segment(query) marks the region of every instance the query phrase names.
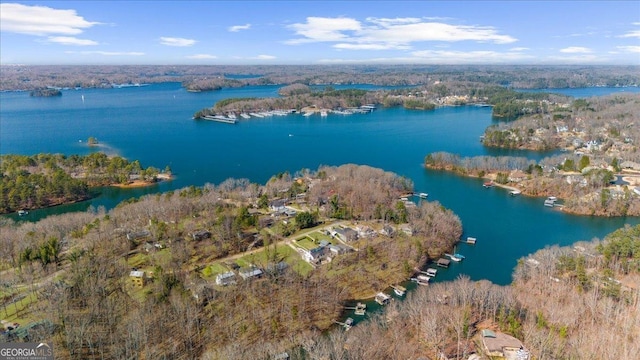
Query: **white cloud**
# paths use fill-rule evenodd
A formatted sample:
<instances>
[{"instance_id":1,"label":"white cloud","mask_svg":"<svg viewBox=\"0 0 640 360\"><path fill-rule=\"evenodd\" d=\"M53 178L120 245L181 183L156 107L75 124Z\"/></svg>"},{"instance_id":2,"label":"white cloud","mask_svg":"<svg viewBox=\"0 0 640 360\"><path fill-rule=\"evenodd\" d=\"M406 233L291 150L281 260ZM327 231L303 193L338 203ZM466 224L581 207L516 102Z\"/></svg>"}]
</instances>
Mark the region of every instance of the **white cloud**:
<instances>
[{"instance_id":1,"label":"white cloud","mask_svg":"<svg viewBox=\"0 0 640 360\"><path fill-rule=\"evenodd\" d=\"M296 44L312 42L342 41L348 37L343 31L354 31L362 29L359 21L349 18L334 18L308 17L306 23L298 23L290 25L287 27L294 29L298 35L302 36L302 38L294 39L287 41L288 44Z\"/></svg>"},{"instance_id":2,"label":"white cloud","mask_svg":"<svg viewBox=\"0 0 640 360\"><path fill-rule=\"evenodd\" d=\"M238 25L232 26L228 28L228 31L233 32L237 32L243 30L247 30L251 28L251 24L246 24L244 25Z\"/></svg>"},{"instance_id":3,"label":"white cloud","mask_svg":"<svg viewBox=\"0 0 640 360\"><path fill-rule=\"evenodd\" d=\"M81 16L77 15L75 10L65 10L55 9L43 6L31 6L13 3L2 3L0 6L0 30L4 32L9 32L41 36L45 36L50 34L75 35L82 33L84 29L89 28L100 23L87 21Z\"/></svg>"},{"instance_id":4,"label":"white cloud","mask_svg":"<svg viewBox=\"0 0 640 360\"><path fill-rule=\"evenodd\" d=\"M259 55L253 59L262 60L271 60L276 59L276 57L271 55L267 55L261 54L263 55Z\"/></svg>"},{"instance_id":5,"label":"white cloud","mask_svg":"<svg viewBox=\"0 0 640 360\"><path fill-rule=\"evenodd\" d=\"M501 44L513 43L518 40L510 36L498 33L493 27L482 26L455 25L442 22L428 21L417 18L367 18L364 23L352 18L340 17L336 18L308 17L305 23L298 23L287 26L294 30L299 37L285 42L290 45L317 42L338 42L336 48L357 50L408 49L412 43L433 41L442 42L473 41Z\"/></svg>"},{"instance_id":6,"label":"white cloud","mask_svg":"<svg viewBox=\"0 0 640 360\"><path fill-rule=\"evenodd\" d=\"M592 52L592 50L591 49L584 47L573 46L561 49L560 48L560 52L564 53L568 53L587 54Z\"/></svg>"},{"instance_id":7,"label":"white cloud","mask_svg":"<svg viewBox=\"0 0 640 360\"><path fill-rule=\"evenodd\" d=\"M621 35L618 37L625 38L639 38L640 40L640 30L634 30L622 35Z\"/></svg>"},{"instance_id":8,"label":"white cloud","mask_svg":"<svg viewBox=\"0 0 640 360\"><path fill-rule=\"evenodd\" d=\"M516 47L509 49L509 51L517 51L515 52L530 50L529 48L525 47Z\"/></svg>"},{"instance_id":9,"label":"white cloud","mask_svg":"<svg viewBox=\"0 0 640 360\"><path fill-rule=\"evenodd\" d=\"M410 49L409 45L392 44L386 43L388 44L379 44L365 43L361 44L347 43L339 43L332 46L337 49L356 50L380 50L399 49L403 50Z\"/></svg>"},{"instance_id":10,"label":"white cloud","mask_svg":"<svg viewBox=\"0 0 640 360\"><path fill-rule=\"evenodd\" d=\"M98 42L92 40L84 39L79 39L74 37L58 36L51 36L53 37L48 37L47 41L49 42L61 44L65 45L86 46L91 46L98 45Z\"/></svg>"},{"instance_id":11,"label":"white cloud","mask_svg":"<svg viewBox=\"0 0 640 360\"><path fill-rule=\"evenodd\" d=\"M412 55L423 62L445 64L475 64L498 63L511 63L534 58L532 56L524 54L519 51L509 51L505 52L491 51L465 51L443 50L423 50L412 52Z\"/></svg>"},{"instance_id":12,"label":"white cloud","mask_svg":"<svg viewBox=\"0 0 640 360\"><path fill-rule=\"evenodd\" d=\"M197 54L193 55L187 56L187 58L192 59L217 59L217 57L216 55L206 54Z\"/></svg>"},{"instance_id":13,"label":"white cloud","mask_svg":"<svg viewBox=\"0 0 640 360\"><path fill-rule=\"evenodd\" d=\"M143 52L119 52L97 51L84 51L78 52L72 51L68 51L65 53L73 54L94 55L115 56L143 56L146 54Z\"/></svg>"},{"instance_id":14,"label":"white cloud","mask_svg":"<svg viewBox=\"0 0 640 360\"><path fill-rule=\"evenodd\" d=\"M513 63L531 61L535 57L515 51L500 52L492 51L469 51L431 50L412 51L411 56L401 57L388 57L360 59L321 59L318 63L333 64L429 64L478 64Z\"/></svg>"},{"instance_id":15,"label":"white cloud","mask_svg":"<svg viewBox=\"0 0 640 360\"><path fill-rule=\"evenodd\" d=\"M558 56L550 56L546 59L542 59L549 63L560 64L605 64L611 61L606 57L599 56L592 54L578 54L580 55Z\"/></svg>"},{"instance_id":16,"label":"white cloud","mask_svg":"<svg viewBox=\"0 0 640 360\"><path fill-rule=\"evenodd\" d=\"M174 37L160 37L160 42L162 45L180 47L188 47L193 45L198 41L191 39L180 38Z\"/></svg>"},{"instance_id":17,"label":"white cloud","mask_svg":"<svg viewBox=\"0 0 640 360\"><path fill-rule=\"evenodd\" d=\"M617 48L625 52L636 53L640 53L640 46L618 46Z\"/></svg>"}]
</instances>

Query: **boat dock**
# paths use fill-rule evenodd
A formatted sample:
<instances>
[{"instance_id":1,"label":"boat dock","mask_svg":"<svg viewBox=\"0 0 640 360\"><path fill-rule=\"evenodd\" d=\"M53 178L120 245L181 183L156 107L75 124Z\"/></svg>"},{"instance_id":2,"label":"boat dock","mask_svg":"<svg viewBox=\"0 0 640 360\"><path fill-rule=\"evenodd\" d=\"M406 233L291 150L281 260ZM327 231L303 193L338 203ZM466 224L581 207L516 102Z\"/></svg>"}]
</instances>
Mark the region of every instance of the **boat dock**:
<instances>
[{"instance_id":1,"label":"boat dock","mask_svg":"<svg viewBox=\"0 0 640 360\"><path fill-rule=\"evenodd\" d=\"M366 304L364 303L358 302L356 306L354 307L346 307L343 309L349 310L353 310L355 315L362 316L364 316L366 312Z\"/></svg>"},{"instance_id":2,"label":"boat dock","mask_svg":"<svg viewBox=\"0 0 640 360\"><path fill-rule=\"evenodd\" d=\"M474 237L467 237L466 242L468 244L476 244L477 239Z\"/></svg>"},{"instance_id":3,"label":"boat dock","mask_svg":"<svg viewBox=\"0 0 640 360\"><path fill-rule=\"evenodd\" d=\"M375 302L382 306L389 304L391 297L385 293L384 292L380 292L374 297Z\"/></svg>"},{"instance_id":4,"label":"boat dock","mask_svg":"<svg viewBox=\"0 0 640 360\"><path fill-rule=\"evenodd\" d=\"M444 258L440 258L436 263L436 265L444 268L448 268L451 261L451 260Z\"/></svg>"},{"instance_id":5,"label":"boat dock","mask_svg":"<svg viewBox=\"0 0 640 360\"><path fill-rule=\"evenodd\" d=\"M429 278L423 275L419 275L418 277L413 277L409 279L414 282L415 282L419 285L421 285L425 286L429 284ZM424 280L425 277L428 280Z\"/></svg>"},{"instance_id":6,"label":"boat dock","mask_svg":"<svg viewBox=\"0 0 640 360\"><path fill-rule=\"evenodd\" d=\"M221 116L216 115L216 116L207 115L203 117L203 119L213 121L225 123L234 124L236 123L236 119L227 117Z\"/></svg>"}]
</instances>

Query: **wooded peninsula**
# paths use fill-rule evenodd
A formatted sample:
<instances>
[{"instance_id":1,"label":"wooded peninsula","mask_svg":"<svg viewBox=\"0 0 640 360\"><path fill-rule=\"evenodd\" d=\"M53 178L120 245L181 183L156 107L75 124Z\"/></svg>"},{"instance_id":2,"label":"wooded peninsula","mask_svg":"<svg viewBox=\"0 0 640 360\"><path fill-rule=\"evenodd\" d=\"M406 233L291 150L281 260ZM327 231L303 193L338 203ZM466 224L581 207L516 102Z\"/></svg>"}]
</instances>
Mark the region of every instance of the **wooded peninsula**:
<instances>
[{"instance_id":1,"label":"wooded peninsula","mask_svg":"<svg viewBox=\"0 0 640 360\"><path fill-rule=\"evenodd\" d=\"M129 161L119 156L108 156L101 152L95 152L88 155L39 154L30 156L9 154L0 156L0 214L24 210L36 209L87 200L96 194L90 189L106 186L147 186L162 180L171 179L171 173L168 167L163 172L153 167L143 168L138 161Z\"/></svg>"},{"instance_id":2,"label":"wooded peninsula","mask_svg":"<svg viewBox=\"0 0 640 360\"><path fill-rule=\"evenodd\" d=\"M640 129L635 125L640 119L640 94L625 94L574 100L568 103L530 102L531 106L539 110L512 122L502 123L488 128L481 140L485 146L507 148L519 148L535 150L562 150L561 154L550 156L537 162L526 158L508 157L484 157L462 158L454 154L440 152L426 155L425 166L432 169L448 170L467 176L479 177L491 181L490 185L502 185L520 195L555 197L565 201L560 208L570 213L601 216L640 216L640 155L636 143L640 137Z\"/></svg>"}]
</instances>

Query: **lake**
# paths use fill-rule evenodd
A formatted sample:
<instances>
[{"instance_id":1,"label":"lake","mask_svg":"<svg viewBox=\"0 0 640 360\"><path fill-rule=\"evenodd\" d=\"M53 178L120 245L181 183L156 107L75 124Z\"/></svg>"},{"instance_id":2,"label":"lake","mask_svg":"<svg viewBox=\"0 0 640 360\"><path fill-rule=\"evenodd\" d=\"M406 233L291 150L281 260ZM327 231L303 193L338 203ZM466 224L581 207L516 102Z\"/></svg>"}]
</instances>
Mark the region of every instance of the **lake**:
<instances>
[{"instance_id":1,"label":"lake","mask_svg":"<svg viewBox=\"0 0 640 360\"><path fill-rule=\"evenodd\" d=\"M86 154L97 149L87 147L86 139L96 137L103 146L100 150L162 169L168 165L177 177L173 181L136 189L103 188L100 197L81 203L33 211L25 218L32 221L46 216L71 211L84 211L90 206L111 208L124 199L193 185L216 184L228 178L245 178L263 184L274 174L286 171L293 172L304 168L315 169L320 165L363 164L381 168L412 179L417 192L429 193L429 201L437 200L460 216L466 236L477 237L477 246L461 245L458 251L466 256L465 260L439 272L438 279L447 281L465 273L475 280L486 279L498 284L508 284L518 258L550 245L565 245L602 236L624 225L640 223L639 218L617 218L609 219L568 215L543 206L542 198L510 197L506 189L483 189L482 181L424 169L422 165L425 154L436 151L448 151L466 156L485 155L515 155L538 159L546 155L533 152L485 149L478 138L492 122L490 108L468 106L439 108L433 111L415 111L399 108L379 109L369 114L310 116L293 115L240 121L235 125L191 119L195 112L225 98L277 96L278 85L260 86L196 93L186 92L177 82L116 89L63 90L62 97L32 98L25 92L0 92L0 153L34 154L42 153ZM594 94L603 95L605 89L616 93L620 88L593 88ZM576 89L582 97L589 89ZM638 92L639 88L624 88L629 92ZM367 89L382 88L373 86L358 86Z\"/></svg>"}]
</instances>

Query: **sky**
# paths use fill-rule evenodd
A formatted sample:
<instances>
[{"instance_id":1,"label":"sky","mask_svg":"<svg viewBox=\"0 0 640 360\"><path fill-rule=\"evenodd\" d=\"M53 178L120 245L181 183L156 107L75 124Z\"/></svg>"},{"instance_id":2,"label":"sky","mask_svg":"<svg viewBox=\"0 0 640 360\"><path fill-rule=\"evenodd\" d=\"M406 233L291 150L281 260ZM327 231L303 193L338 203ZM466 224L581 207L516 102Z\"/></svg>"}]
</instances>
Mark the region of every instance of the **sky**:
<instances>
[{"instance_id":1,"label":"sky","mask_svg":"<svg viewBox=\"0 0 640 360\"><path fill-rule=\"evenodd\" d=\"M313 64L588 64L640 65L640 1L547 1L543 0L527 1L315 1L242 1L103 1L0 1L0 64L52 65L65 64L99 65L104 64L184 65Z\"/></svg>"}]
</instances>

